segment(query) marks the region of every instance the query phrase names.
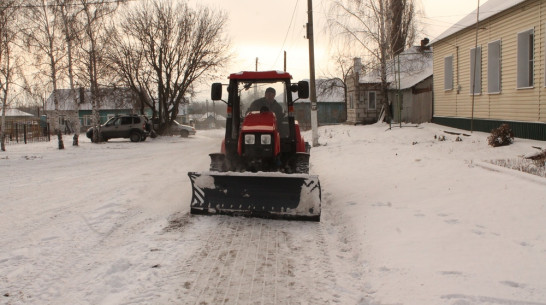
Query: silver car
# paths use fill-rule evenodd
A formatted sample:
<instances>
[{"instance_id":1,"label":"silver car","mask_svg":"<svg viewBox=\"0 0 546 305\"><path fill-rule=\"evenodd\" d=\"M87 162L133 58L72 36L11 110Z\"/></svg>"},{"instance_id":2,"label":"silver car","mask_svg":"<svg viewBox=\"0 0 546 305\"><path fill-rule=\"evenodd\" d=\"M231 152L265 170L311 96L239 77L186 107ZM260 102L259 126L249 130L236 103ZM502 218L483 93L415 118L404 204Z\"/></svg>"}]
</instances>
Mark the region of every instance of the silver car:
<instances>
[{"instance_id":1,"label":"silver car","mask_svg":"<svg viewBox=\"0 0 546 305\"><path fill-rule=\"evenodd\" d=\"M190 135L195 135L196 133L196 131L194 127L187 125L182 124L176 121L176 120L172 120L174 124L172 125L173 131L175 130L179 132L182 137L187 137Z\"/></svg>"}]
</instances>

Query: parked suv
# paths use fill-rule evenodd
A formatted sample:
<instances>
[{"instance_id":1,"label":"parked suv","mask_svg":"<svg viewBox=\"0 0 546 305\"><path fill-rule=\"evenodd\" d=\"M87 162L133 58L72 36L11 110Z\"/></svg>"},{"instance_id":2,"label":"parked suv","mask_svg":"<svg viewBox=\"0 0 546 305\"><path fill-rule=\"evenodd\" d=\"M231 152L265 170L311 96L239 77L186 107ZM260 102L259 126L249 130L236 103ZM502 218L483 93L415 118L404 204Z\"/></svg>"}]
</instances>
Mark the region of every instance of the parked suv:
<instances>
[{"instance_id":1,"label":"parked suv","mask_svg":"<svg viewBox=\"0 0 546 305\"><path fill-rule=\"evenodd\" d=\"M128 138L133 142L145 141L151 130L151 125L148 121L147 117L142 115L118 115L109 120L100 127L100 136L103 141L114 138ZM93 130L97 127L92 127L87 130L86 136L93 141Z\"/></svg>"}]
</instances>

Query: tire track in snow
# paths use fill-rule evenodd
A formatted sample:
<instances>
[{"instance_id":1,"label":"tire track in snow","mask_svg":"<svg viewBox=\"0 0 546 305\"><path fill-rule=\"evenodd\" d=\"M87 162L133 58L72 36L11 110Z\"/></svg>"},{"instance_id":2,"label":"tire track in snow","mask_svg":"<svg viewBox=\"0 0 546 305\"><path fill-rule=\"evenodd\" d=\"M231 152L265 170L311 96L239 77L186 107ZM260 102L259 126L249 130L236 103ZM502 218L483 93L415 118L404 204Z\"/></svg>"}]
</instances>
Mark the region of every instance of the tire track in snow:
<instances>
[{"instance_id":1,"label":"tire track in snow","mask_svg":"<svg viewBox=\"0 0 546 305\"><path fill-rule=\"evenodd\" d=\"M363 266L359 266L359 258L356 254L350 240L351 233L345 225L341 214L333 208L330 196L326 191L324 198L323 221L319 223L222 216L196 216L180 213L174 215L170 225L159 236L153 237L158 241L155 260L162 266L148 273L138 285L131 287L120 304L351 304L358 303L366 293Z\"/></svg>"},{"instance_id":2,"label":"tire track in snow","mask_svg":"<svg viewBox=\"0 0 546 305\"><path fill-rule=\"evenodd\" d=\"M204 240L201 246L189 257L181 258L179 270L165 277L161 285L173 286L175 282L179 287L175 300L171 297L159 303L169 302L187 304L277 304L281 303L294 304L320 304L336 302L335 294L332 290L335 286L335 280L331 277L333 273L325 249L326 245L321 224L222 216L198 216L209 222L209 227L199 235L192 226L184 228L184 234L197 234L196 238Z\"/></svg>"}]
</instances>

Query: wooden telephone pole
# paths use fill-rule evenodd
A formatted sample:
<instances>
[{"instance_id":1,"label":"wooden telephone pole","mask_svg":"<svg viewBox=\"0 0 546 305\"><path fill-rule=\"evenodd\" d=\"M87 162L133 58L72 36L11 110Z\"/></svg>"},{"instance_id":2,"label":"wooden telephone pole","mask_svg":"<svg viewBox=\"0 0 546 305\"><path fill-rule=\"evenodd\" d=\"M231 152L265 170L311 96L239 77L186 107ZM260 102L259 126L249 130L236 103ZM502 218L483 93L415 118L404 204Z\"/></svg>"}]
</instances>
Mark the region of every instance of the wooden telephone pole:
<instances>
[{"instance_id":1,"label":"wooden telephone pole","mask_svg":"<svg viewBox=\"0 0 546 305\"><path fill-rule=\"evenodd\" d=\"M318 128L317 107L315 77L314 47L313 20L312 4L312 0L308 0L308 13L307 34L307 38L309 41L309 55L310 77L310 91L311 113L312 138L312 146L315 147L319 145L318 140Z\"/></svg>"}]
</instances>

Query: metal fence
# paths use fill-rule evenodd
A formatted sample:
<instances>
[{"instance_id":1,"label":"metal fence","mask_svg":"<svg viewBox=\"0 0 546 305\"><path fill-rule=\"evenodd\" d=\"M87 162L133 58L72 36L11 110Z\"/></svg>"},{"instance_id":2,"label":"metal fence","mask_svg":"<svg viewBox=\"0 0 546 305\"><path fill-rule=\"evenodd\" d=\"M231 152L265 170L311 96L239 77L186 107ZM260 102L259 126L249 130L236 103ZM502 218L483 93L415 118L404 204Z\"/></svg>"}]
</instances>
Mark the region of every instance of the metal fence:
<instances>
[{"instance_id":1,"label":"metal fence","mask_svg":"<svg viewBox=\"0 0 546 305\"><path fill-rule=\"evenodd\" d=\"M25 144L29 143L50 141L49 130L49 124L44 124L37 120L11 120L6 122L5 139L5 145L21 144Z\"/></svg>"}]
</instances>

